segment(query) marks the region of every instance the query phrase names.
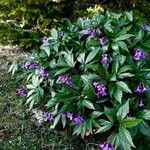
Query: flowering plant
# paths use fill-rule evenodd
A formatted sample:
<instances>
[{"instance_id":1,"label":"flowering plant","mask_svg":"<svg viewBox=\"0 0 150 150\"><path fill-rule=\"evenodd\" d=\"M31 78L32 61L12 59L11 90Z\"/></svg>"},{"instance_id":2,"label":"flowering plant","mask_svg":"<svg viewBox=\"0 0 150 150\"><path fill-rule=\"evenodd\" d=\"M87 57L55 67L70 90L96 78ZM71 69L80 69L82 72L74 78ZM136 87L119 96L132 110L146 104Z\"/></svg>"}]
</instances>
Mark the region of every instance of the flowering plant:
<instances>
[{"instance_id":1,"label":"flowering plant","mask_svg":"<svg viewBox=\"0 0 150 150\"><path fill-rule=\"evenodd\" d=\"M33 56L19 68L25 75L26 83L26 90L22 88L17 90L17 94L26 95L27 99L26 104L29 104L30 109L39 105L45 106L51 119L51 128L55 128L58 123L62 122L63 127L70 125L74 130L73 134L80 135L84 138L87 132L91 135L105 133L104 142L100 144L100 148L104 150L120 149L129 150L133 147L135 147L132 138L141 133L149 137L150 128L147 121L150 120L150 105L149 100L150 95L149 91L150 81L150 67L149 50L150 46L149 42L150 32L150 28L149 24L142 25L136 24L136 23L131 12L125 12L121 14L107 12L104 14L96 14L91 17L79 18L76 22L72 23L67 20L63 26L56 29L52 29L49 37L43 37L43 45L39 48L42 49ZM14 64L9 70L17 70Z\"/></svg>"}]
</instances>

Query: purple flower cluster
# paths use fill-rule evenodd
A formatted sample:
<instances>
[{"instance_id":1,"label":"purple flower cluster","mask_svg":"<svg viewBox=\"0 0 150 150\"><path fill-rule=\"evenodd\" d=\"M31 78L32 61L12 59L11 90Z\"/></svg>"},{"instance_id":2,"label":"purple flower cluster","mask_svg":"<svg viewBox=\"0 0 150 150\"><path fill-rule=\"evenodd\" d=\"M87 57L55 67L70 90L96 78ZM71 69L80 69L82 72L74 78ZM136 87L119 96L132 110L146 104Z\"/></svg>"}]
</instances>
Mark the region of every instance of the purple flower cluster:
<instances>
[{"instance_id":1,"label":"purple flower cluster","mask_svg":"<svg viewBox=\"0 0 150 150\"><path fill-rule=\"evenodd\" d=\"M135 50L135 53L133 57L134 60L139 60L143 58L145 58L149 55L148 54L144 52L140 49L139 48Z\"/></svg>"},{"instance_id":2,"label":"purple flower cluster","mask_svg":"<svg viewBox=\"0 0 150 150\"><path fill-rule=\"evenodd\" d=\"M51 113L47 112L43 112L44 117L47 118L48 122L49 120L50 122L54 120L54 117Z\"/></svg>"},{"instance_id":3,"label":"purple flower cluster","mask_svg":"<svg viewBox=\"0 0 150 150\"><path fill-rule=\"evenodd\" d=\"M145 30L150 29L150 23L145 23L147 24L143 24L142 23L141 28Z\"/></svg>"},{"instance_id":4,"label":"purple flower cluster","mask_svg":"<svg viewBox=\"0 0 150 150\"><path fill-rule=\"evenodd\" d=\"M108 39L107 41L106 37L103 37L99 39L101 47L102 46L103 46L107 44L108 43Z\"/></svg>"},{"instance_id":5,"label":"purple flower cluster","mask_svg":"<svg viewBox=\"0 0 150 150\"><path fill-rule=\"evenodd\" d=\"M42 40L43 44L48 45L50 42L49 38L45 36L44 36Z\"/></svg>"},{"instance_id":6,"label":"purple flower cluster","mask_svg":"<svg viewBox=\"0 0 150 150\"><path fill-rule=\"evenodd\" d=\"M106 93L106 86L102 83L97 82L93 82L93 87L94 87L96 91L96 95L98 98L101 97L108 95Z\"/></svg>"},{"instance_id":7,"label":"purple flower cluster","mask_svg":"<svg viewBox=\"0 0 150 150\"><path fill-rule=\"evenodd\" d=\"M112 144L106 142L104 143L99 145L99 146L101 149L102 150L115 150L115 149L112 145Z\"/></svg>"},{"instance_id":8,"label":"purple flower cluster","mask_svg":"<svg viewBox=\"0 0 150 150\"><path fill-rule=\"evenodd\" d=\"M21 87L16 89L16 93L20 96L26 96L27 92L27 89L25 87Z\"/></svg>"},{"instance_id":9,"label":"purple flower cluster","mask_svg":"<svg viewBox=\"0 0 150 150\"><path fill-rule=\"evenodd\" d=\"M42 67L41 67L40 71L40 75L43 77L48 77L49 76L49 72L47 71Z\"/></svg>"},{"instance_id":10,"label":"purple flower cluster","mask_svg":"<svg viewBox=\"0 0 150 150\"><path fill-rule=\"evenodd\" d=\"M103 34L101 30L100 29L88 28L86 29L81 31L82 35L89 35L94 38L94 37L98 36L102 36Z\"/></svg>"},{"instance_id":11,"label":"purple flower cluster","mask_svg":"<svg viewBox=\"0 0 150 150\"><path fill-rule=\"evenodd\" d=\"M141 94L145 93L148 89L143 85L141 85L141 84L137 86L135 90L136 93Z\"/></svg>"},{"instance_id":12,"label":"purple flower cluster","mask_svg":"<svg viewBox=\"0 0 150 150\"><path fill-rule=\"evenodd\" d=\"M38 64L36 62L32 61L27 61L24 65L23 63L23 68L28 69L34 69L38 68Z\"/></svg>"},{"instance_id":13,"label":"purple flower cluster","mask_svg":"<svg viewBox=\"0 0 150 150\"><path fill-rule=\"evenodd\" d=\"M106 64L112 61L112 58L107 54L102 54L101 61L102 64Z\"/></svg>"},{"instance_id":14,"label":"purple flower cluster","mask_svg":"<svg viewBox=\"0 0 150 150\"><path fill-rule=\"evenodd\" d=\"M66 112L65 114L68 119L72 121L72 119L75 123L76 124L82 124L84 120L82 116L79 114L75 115L71 112Z\"/></svg>"},{"instance_id":15,"label":"purple flower cluster","mask_svg":"<svg viewBox=\"0 0 150 150\"><path fill-rule=\"evenodd\" d=\"M59 76L57 80L57 82L62 84L63 83L69 86L70 87L74 87L75 85L74 84L71 80L67 74L65 75Z\"/></svg>"}]
</instances>

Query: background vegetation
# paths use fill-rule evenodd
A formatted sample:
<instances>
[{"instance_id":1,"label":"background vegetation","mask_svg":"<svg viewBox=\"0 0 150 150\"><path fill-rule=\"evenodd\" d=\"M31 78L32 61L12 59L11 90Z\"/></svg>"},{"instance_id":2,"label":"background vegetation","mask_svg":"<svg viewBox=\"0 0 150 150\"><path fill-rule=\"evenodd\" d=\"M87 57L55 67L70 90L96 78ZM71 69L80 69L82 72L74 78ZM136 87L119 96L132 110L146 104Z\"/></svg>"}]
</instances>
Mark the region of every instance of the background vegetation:
<instances>
[{"instance_id":1,"label":"background vegetation","mask_svg":"<svg viewBox=\"0 0 150 150\"><path fill-rule=\"evenodd\" d=\"M98 0L62 0L1 0L0 3L0 43L4 44L8 44L14 43L12 44L17 44L21 47L28 49L31 47L36 47L40 45L41 39L45 33L46 35L48 31L52 26L53 26L57 24L62 21L63 18L67 18L74 19L78 16L82 16L86 15L85 10L90 7L94 7L96 5L102 5L104 8L109 9L113 9L114 11L131 9L134 10L138 10L138 14L142 14L148 18L149 18L150 14L149 15L150 3L148 0L102 0L104 1Z\"/></svg>"}]
</instances>

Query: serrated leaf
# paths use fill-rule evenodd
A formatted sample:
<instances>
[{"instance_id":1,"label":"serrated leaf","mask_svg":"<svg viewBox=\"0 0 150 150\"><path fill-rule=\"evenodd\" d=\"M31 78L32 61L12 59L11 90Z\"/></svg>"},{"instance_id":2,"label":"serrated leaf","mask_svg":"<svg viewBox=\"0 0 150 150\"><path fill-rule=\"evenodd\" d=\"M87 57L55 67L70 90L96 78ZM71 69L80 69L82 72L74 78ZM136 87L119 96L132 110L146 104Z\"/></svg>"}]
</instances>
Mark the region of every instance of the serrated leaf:
<instances>
[{"instance_id":1,"label":"serrated leaf","mask_svg":"<svg viewBox=\"0 0 150 150\"><path fill-rule=\"evenodd\" d=\"M89 101L85 100L83 101L83 105L90 109L91 109L95 110L93 103Z\"/></svg>"},{"instance_id":2,"label":"serrated leaf","mask_svg":"<svg viewBox=\"0 0 150 150\"><path fill-rule=\"evenodd\" d=\"M128 39L134 35L130 34L123 34L125 35L120 35L119 37L114 40L116 41L120 41Z\"/></svg>"},{"instance_id":3,"label":"serrated leaf","mask_svg":"<svg viewBox=\"0 0 150 150\"><path fill-rule=\"evenodd\" d=\"M142 112L142 113L141 117L146 120L150 120L150 110L146 109L145 108Z\"/></svg>"},{"instance_id":4,"label":"serrated leaf","mask_svg":"<svg viewBox=\"0 0 150 150\"><path fill-rule=\"evenodd\" d=\"M128 93L132 93L128 86L125 82L121 81L115 83L123 90L123 91Z\"/></svg>"},{"instance_id":5,"label":"serrated leaf","mask_svg":"<svg viewBox=\"0 0 150 150\"><path fill-rule=\"evenodd\" d=\"M128 48L125 42L121 41L119 41L118 44L118 46L124 50L127 50L125 51L129 52Z\"/></svg>"},{"instance_id":6,"label":"serrated leaf","mask_svg":"<svg viewBox=\"0 0 150 150\"><path fill-rule=\"evenodd\" d=\"M106 131L110 129L112 126L113 125L112 122L111 122L104 120L103 121L101 124L99 129L98 129L96 133L101 133Z\"/></svg>"},{"instance_id":7,"label":"serrated leaf","mask_svg":"<svg viewBox=\"0 0 150 150\"><path fill-rule=\"evenodd\" d=\"M124 105L120 107L117 113L117 118L118 116L119 121L123 120L127 115L129 112L129 101L127 101Z\"/></svg>"},{"instance_id":8,"label":"serrated leaf","mask_svg":"<svg viewBox=\"0 0 150 150\"><path fill-rule=\"evenodd\" d=\"M118 133L120 140L119 138L120 142L119 142L121 146L122 144L122 148L125 150L130 149L130 147L134 147L135 149L135 146L132 140L132 138L129 131L125 128L124 127L120 127L119 130L119 135Z\"/></svg>"},{"instance_id":9,"label":"serrated leaf","mask_svg":"<svg viewBox=\"0 0 150 150\"><path fill-rule=\"evenodd\" d=\"M121 89L118 87L117 87L113 94L115 99L120 103L121 103L123 93Z\"/></svg>"},{"instance_id":10,"label":"serrated leaf","mask_svg":"<svg viewBox=\"0 0 150 150\"><path fill-rule=\"evenodd\" d=\"M87 57L85 63L87 64L88 63L93 59L95 59L93 58L97 55L98 51L99 50L92 50Z\"/></svg>"},{"instance_id":11,"label":"serrated leaf","mask_svg":"<svg viewBox=\"0 0 150 150\"><path fill-rule=\"evenodd\" d=\"M141 119L138 119L134 117L129 117L125 119L121 122L122 123L120 124L126 128L131 128L137 125L141 122Z\"/></svg>"},{"instance_id":12,"label":"serrated leaf","mask_svg":"<svg viewBox=\"0 0 150 150\"><path fill-rule=\"evenodd\" d=\"M141 121L141 123L139 125L139 129L141 133L149 137L150 137L150 127L145 121Z\"/></svg>"},{"instance_id":13,"label":"serrated leaf","mask_svg":"<svg viewBox=\"0 0 150 150\"><path fill-rule=\"evenodd\" d=\"M78 61L82 64L84 64L85 60L85 52L80 54L79 55L77 58Z\"/></svg>"},{"instance_id":14,"label":"serrated leaf","mask_svg":"<svg viewBox=\"0 0 150 150\"><path fill-rule=\"evenodd\" d=\"M72 52L68 51L69 52L65 52L65 57L64 55L65 59L65 60L70 67L74 67L75 65L74 58Z\"/></svg>"},{"instance_id":15,"label":"serrated leaf","mask_svg":"<svg viewBox=\"0 0 150 150\"><path fill-rule=\"evenodd\" d=\"M103 114L102 112L97 111L93 111L91 115L93 117L91 118L96 118Z\"/></svg>"}]
</instances>

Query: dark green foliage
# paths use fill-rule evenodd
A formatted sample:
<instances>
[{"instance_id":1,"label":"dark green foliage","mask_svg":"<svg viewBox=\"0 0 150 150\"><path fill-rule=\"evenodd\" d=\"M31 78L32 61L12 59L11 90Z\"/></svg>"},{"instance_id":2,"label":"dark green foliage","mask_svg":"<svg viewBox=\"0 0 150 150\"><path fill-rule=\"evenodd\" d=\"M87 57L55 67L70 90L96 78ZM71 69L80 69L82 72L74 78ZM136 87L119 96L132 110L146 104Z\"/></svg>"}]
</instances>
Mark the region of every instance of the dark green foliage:
<instances>
[{"instance_id":1,"label":"dark green foliage","mask_svg":"<svg viewBox=\"0 0 150 150\"><path fill-rule=\"evenodd\" d=\"M52 29L48 38L49 43L43 43L40 48L40 51L30 58L28 59L37 62L39 67L36 69L21 68L19 63L14 63L10 69L13 73L17 70L24 78L28 91L26 105L28 105L30 110L35 107L44 106L44 108L53 114L55 118L53 123L48 125L53 128L62 124L63 128L70 126L73 130L73 134L80 135L84 138L87 133L93 135L97 134L102 137L101 141L107 141L113 144L116 149L130 150L136 146L133 141L136 136L143 134L149 139L149 125L150 115L149 89L150 85L149 78L150 77L149 72L150 59L148 54L150 53L149 48L150 27L148 25L147 29L143 29L141 25L133 16L133 12L124 12L120 14L114 13L108 11L102 15L97 13L87 18L79 18L74 23L67 20L63 23L61 27ZM77 124L73 120L69 120L66 115L67 112L72 112L76 115L77 114L83 115L84 122ZM94 88L94 81L101 83L106 86L106 92L103 85L103 90ZM138 85L143 85L148 89L142 93L138 93L135 91ZM59 83L58 78L62 75L67 75L71 78L63 83ZM44 67L49 74L47 77L42 76L40 67ZM103 58L104 54L107 54L107 62L103 62ZM104 94L97 97L96 94L99 90ZM144 107L140 106L141 98L144 102ZM105 42L100 40L107 38ZM140 50L142 54L136 54ZM106 136L101 136L104 132ZM73 81L74 85L69 81Z\"/></svg>"},{"instance_id":2,"label":"dark green foliage","mask_svg":"<svg viewBox=\"0 0 150 150\"><path fill-rule=\"evenodd\" d=\"M46 0L47 1L39 0L10 0L1 0L0 3L0 34L0 40L2 44L9 44L7 43L19 44L20 47L28 48L37 46L41 41L42 36L47 33L47 29L50 28L56 24L63 17L63 13L64 5L50 1Z\"/></svg>"},{"instance_id":3,"label":"dark green foliage","mask_svg":"<svg viewBox=\"0 0 150 150\"><path fill-rule=\"evenodd\" d=\"M139 12L138 13L137 15L139 18L143 18L143 16L139 17L139 15L144 14L144 15L148 20L149 14L150 3L148 1L144 0L139 1L139 0L132 1L120 0L122 1L114 0L113 1L107 0L101 1L97 0L93 1L89 0L84 1L80 0L71 1L71 0L35 0L1 0L0 3L0 43L5 44L17 44L21 47L28 49L31 47L37 47L40 45L43 35L48 33L48 29L49 29L54 26L60 22L62 18L68 18L68 17L73 19L77 17L78 16L82 16L87 15L86 11L85 10L90 7L94 7L96 5L94 4L105 6L103 7L107 9L110 8L116 11L124 9L125 10L132 9Z\"/></svg>"}]
</instances>

